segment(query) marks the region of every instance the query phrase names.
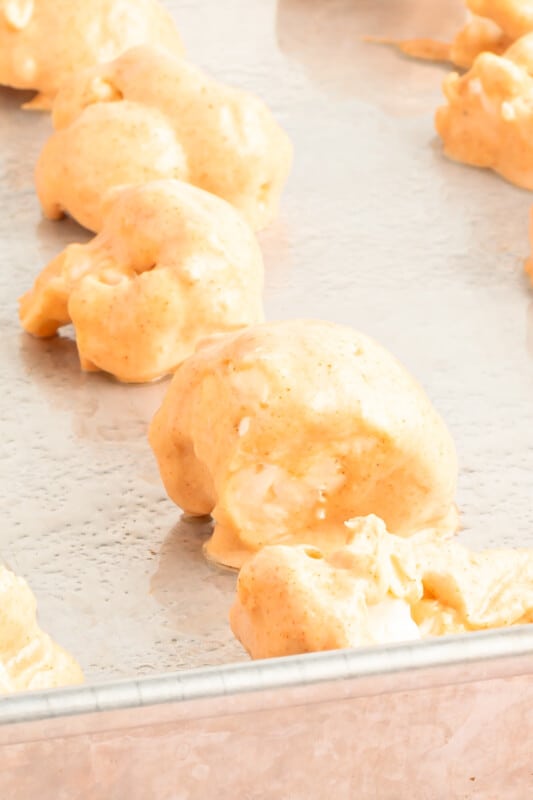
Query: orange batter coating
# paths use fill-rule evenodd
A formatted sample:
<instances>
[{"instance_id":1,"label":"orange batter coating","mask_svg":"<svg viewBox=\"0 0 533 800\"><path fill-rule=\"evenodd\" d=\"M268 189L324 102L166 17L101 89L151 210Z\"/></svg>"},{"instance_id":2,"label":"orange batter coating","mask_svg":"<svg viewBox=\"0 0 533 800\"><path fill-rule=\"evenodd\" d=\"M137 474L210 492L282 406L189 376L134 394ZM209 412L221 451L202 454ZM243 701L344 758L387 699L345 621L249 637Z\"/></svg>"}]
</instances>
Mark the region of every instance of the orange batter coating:
<instances>
[{"instance_id":1,"label":"orange batter coating","mask_svg":"<svg viewBox=\"0 0 533 800\"><path fill-rule=\"evenodd\" d=\"M113 62L79 73L61 89L54 104L53 119L56 130L43 149L36 169L36 187L45 215L57 219L65 212L90 229L98 231L102 224L101 200L108 189L122 183L138 183L162 177L179 178L222 197L241 211L255 229L265 227L277 213L280 195L291 165L292 148L288 138L275 121L265 104L253 95L218 83L184 60L163 50L146 46L132 49Z\"/></svg>"},{"instance_id":2,"label":"orange batter coating","mask_svg":"<svg viewBox=\"0 0 533 800\"><path fill-rule=\"evenodd\" d=\"M388 643L533 622L533 550L490 550L472 553L455 541L435 540L423 535L404 539L388 533L383 522L374 516L350 520L345 526L351 537L347 544L328 556L319 549L305 545L297 547L267 546L244 565L239 575L236 600L229 615L233 632L253 658L268 658L309 652Z\"/></svg>"},{"instance_id":3,"label":"orange batter coating","mask_svg":"<svg viewBox=\"0 0 533 800\"><path fill-rule=\"evenodd\" d=\"M499 26L503 33L511 40L515 40L533 31L533 0L467 0L467 5L471 12L477 16L489 19Z\"/></svg>"},{"instance_id":4,"label":"orange batter coating","mask_svg":"<svg viewBox=\"0 0 533 800\"><path fill-rule=\"evenodd\" d=\"M236 568L261 547L275 543L311 543L329 552L344 544L348 533L341 523L352 514L380 514L396 534L409 535L427 527L451 535L457 523L454 501L457 467L454 446L447 429L422 390L395 359L374 341L347 327L310 319L263 324L207 342L178 368L163 403L150 426L150 439L168 495L187 513L199 515L212 514L216 525L206 550L209 558Z\"/></svg>"},{"instance_id":5,"label":"orange batter coating","mask_svg":"<svg viewBox=\"0 0 533 800\"><path fill-rule=\"evenodd\" d=\"M126 382L146 382L172 372L181 361L192 353L198 341L212 333L230 331L263 319L262 300L263 267L261 253L253 232L238 212L222 199L180 181L163 180L115 190L108 196L105 208L105 222L101 233L87 244L71 244L42 271L31 290L20 299L20 320L27 331L39 337L53 336L61 326L73 322L82 367L87 370L103 370Z\"/></svg>"},{"instance_id":6,"label":"orange batter coating","mask_svg":"<svg viewBox=\"0 0 533 800\"><path fill-rule=\"evenodd\" d=\"M39 93L28 107L48 109L62 82L79 70L115 58L130 47L147 43L157 44L179 54L183 50L181 40L171 17L158 0L90 0L84 3L77 0L0 0L0 83L19 89L33 89Z\"/></svg>"},{"instance_id":7,"label":"orange batter coating","mask_svg":"<svg viewBox=\"0 0 533 800\"><path fill-rule=\"evenodd\" d=\"M446 77L443 88L447 104L436 111L436 128L443 141L445 154L451 158L474 166L490 168L512 183L527 189L533 190L533 80L531 76L533 68L533 33L518 40L501 57L490 53L483 53L477 57L471 69L463 76L453 73Z\"/></svg>"},{"instance_id":8,"label":"orange batter coating","mask_svg":"<svg viewBox=\"0 0 533 800\"><path fill-rule=\"evenodd\" d=\"M0 694L26 690L48 689L61 686L81 683L83 679L82 671L76 661L44 632L40 628L37 621L35 599L27 583L21 578L15 575L4 566L0 566Z\"/></svg>"}]
</instances>

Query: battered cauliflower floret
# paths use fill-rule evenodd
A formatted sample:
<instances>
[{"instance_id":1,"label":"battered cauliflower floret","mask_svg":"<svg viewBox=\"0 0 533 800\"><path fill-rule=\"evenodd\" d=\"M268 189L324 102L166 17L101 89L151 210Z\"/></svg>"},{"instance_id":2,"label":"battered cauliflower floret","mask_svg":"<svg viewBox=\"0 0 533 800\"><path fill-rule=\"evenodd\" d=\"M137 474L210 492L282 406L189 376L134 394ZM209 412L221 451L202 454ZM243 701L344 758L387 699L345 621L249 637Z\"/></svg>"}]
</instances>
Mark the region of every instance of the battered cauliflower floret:
<instances>
[{"instance_id":1,"label":"battered cauliflower floret","mask_svg":"<svg viewBox=\"0 0 533 800\"><path fill-rule=\"evenodd\" d=\"M511 40L515 40L533 31L533 0L467 0L467 5L471 12L479 17L488 18L498 25L505 35Z\"/></svg>"},{"instance_id":2,"label":"battered cauliflower floret","mask_svg":"<svg viewBox=\"0 0 533 800\"><path fill-rule=\"evenodd\" d=\"M520 39L502 57L489 53L484 53L477 57L470 71L463 76L453 73L446 78L443 88L447 104L436 111L436 128L443 141L445 154L452 159L476 166L490 168L512 183L524 188L533 190L533 33Z\"/></svg>"},{"instance_id":3,"label":"battered cauliflower floret","mask_svg":"<svg viewBox=\"0 0 533 800\"><path fill-rule=\"evenodd\" d=\"M41 630L37 622L35 598L26 582L0 564L0 693L8 693L24 690L47 689L66 685L82 683L83 679L81 669L74 659Z\"/></svg>"},{"instance_id":4,"label":"battered cauliflower floret","mask_svg":"<svg viewBox=\"0 0 533 800\"><path fill-rule=\"evenodd\" d=\"M533 622L533 550L495 550L473 553L455 542L434 540L424 535L403 539L388 533L383 522L374 515L345 523L350 536L347 545L328 556L319 549L308 547L267 546L245 564L239 575L236 600L229 614L233 632L253 658L264 658L335 649L412 640L421 638Z\"/></svg>"},{"instance_id":5,"label":"battered cauliflower floret","mask_svg":"<svg viewBox=\"0 0 533 800\"><path fill-rule=\"evenodd\" d=\"M31 290L20 299L20 317L23 327L35 336L44 337L53 336L61 326L73 322L82 367L87 370L103 370L126 382L145 382L172 372L181 361L192 353L199 340L212 333L231 331L263 319L262 300L263 267L261 253L253 233L239 213L223 200L191 185L171 180L163 180L115 190L109 195L105 208L105 222L101 233L87 244L71 244L42 271Z\"/></svg>"},{"instance_id":6,"label":"battered cauliflower floret","mask_svg":"<svg viewBox=\"0 0 533 800\"><path fill-rule=\"evenodd\" d=\"M45 215L52 219L61 219L65 210L82 225L93 231L101 231L105 218L105 197L107 192L120 185L139 184L162 179L186 179L188 175L186 156L165 116L154 109L149 114L138 104L125 101L121 103L99 103L90 106L66 130L58 132L49 139L41 155L36 174L37 190Z\"/></svg>"},{"instance_id":7,"label":"battered cauliflower floret","mask_svg":"<svg viewBox=\"0 0 533 800\"><path fill-rule=\"evenodd\" d=\"M218 83L184 60L160 49L146 46L132 49L115 61L78 74L61 89L54 104L53 119L56 130L43 149L36 169L36 187L45 215L57 219L65 211L86 227L98 231L103 221L101 200L108 189L121 183L138 183L161 177L179 178L222 197L241 211L255 229L262 228L276 215L281 191L288 175L292 158L292 145L263 102L250 94Z\"/></svg>"},{"instance_id":8,"label":"battered cauliflower floret","mask_svg":"<svg viewBox=\"0 0 533 800\"><path fill-rule=\"evenodd\" d=\"M0 83L14 88L36 90L40 94L28 105L35 108L49 108L52 100L62 83L77 71L116 57L129 48L146 43L157 44L179 54L183 49L180 37L170 16L158 0L92 0L85 2L70 0L0 0Z\"/></svg>"},{"instance_id":9,"label":"battered cauliflower floret","mask_svg":"<svg viewBox=\"0 0 533 800\"><path fill-rule=\"evenodd\" d=\"M502 54L513 43L513 39L491 17L482 17L473 15L456 35L450 46L448 59L454 64L464 69L470 68L477 56L483 52L491 52L497 54Z\"/></svg>"},{"instance_id":10,"label":"battered cauliflower floret","mask_svg":"<svg viewBox=\"0 0 533 800\"><path fill-rule=\"evenodd\" d=\"M237 568L253 553L269 543L313 544L328 552L343 545L349 533L342 523L349 515L378 513L395 533L409 535L423 528L436 528L447 534L456 529L456 512L453 504L457 470L455 450L447 430L420 387L388 352L371 340L349 328L325 322L304 320L263 324L206 343L178 369L162 405L151 424L150 439L168 495L189 514L212 514L216 525L206 551L209 558Z\"/></svg>"}]
</instances>

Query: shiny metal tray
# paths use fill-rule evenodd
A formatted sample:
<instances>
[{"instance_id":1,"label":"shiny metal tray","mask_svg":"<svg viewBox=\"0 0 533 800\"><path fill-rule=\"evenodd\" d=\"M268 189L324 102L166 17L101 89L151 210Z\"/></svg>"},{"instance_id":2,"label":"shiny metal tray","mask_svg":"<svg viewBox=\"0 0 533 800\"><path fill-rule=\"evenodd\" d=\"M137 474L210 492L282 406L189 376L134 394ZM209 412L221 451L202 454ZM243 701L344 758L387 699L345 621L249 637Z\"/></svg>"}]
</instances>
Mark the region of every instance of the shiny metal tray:
<instances>
[{"instance_id":1,"label":"shiny metal tray","mask_svg":"<svg viewBox=\"0 0 533 800\"><path fill-rule=\"evenodd\" d=\"M524 628L416 644L249 664L226 624L236 577L207 564L200 553L207 527L181 517L164 492L144 434L167 383L133 387L81 372L71 338L38 342L20 332L15 303L40 268L67 243L89 238L75 223L43 221L32 185L33 164L50 128L49 117L20 111L21 94L0 90L0 213L2 390L0 402L1 559L28 580L38 598L41 625L80 659L88 681L85 688L3 698L0 707L0 797L11 800L229 798L303 798L389 799L526 798L532 793L531 740L533 733L533 629ZM521 265L528 252L527 227L531 196L489 174L446 162L433 133L432 114L439 101L443 67L407 61L388 49L362 43L362 35L450 37L462 18L462 2L346 0L185 0L171 3L191 57L224 79L258 93L269 103L294 140L295 162L279 221L261 236L267 268L266 308L269 318L313 316L351 324L380 340L419 378L455 436L461 464L459 494L464 540L473 546L533 545L533 301Z\"/></svg>"}]
</instances>

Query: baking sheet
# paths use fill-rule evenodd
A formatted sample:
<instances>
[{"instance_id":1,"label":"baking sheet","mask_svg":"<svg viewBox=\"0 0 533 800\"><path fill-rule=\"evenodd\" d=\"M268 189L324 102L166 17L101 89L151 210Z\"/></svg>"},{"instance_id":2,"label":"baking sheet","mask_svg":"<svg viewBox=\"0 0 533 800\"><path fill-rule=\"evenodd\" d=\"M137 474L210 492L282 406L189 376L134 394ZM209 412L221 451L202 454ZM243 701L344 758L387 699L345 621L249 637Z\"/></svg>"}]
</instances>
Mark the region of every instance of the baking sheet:
<instances>
[{"instance_id":1,"label":"baking sheet","mask_svg":"<svg viewBox=\"0 0 533 800\"><path fill-rule=\"evenodd\" d=\"M410 1L226 0L169 2L192 58L225 80L256 92L267 101L295 143L295 162L279 220L261 236L266 264L266 312L270 318L313 316L353 325L385 344L419 379L446 420L457 443L461 468L458 497L465 541L474 546L533 544L533 296L522 273L531 196L492 175L445 161L433 131L432 114L439 101L443 67L407 61L389 49L362 43L361 35L451 35L462 18L461 2L430 3ZM22 333L16 318L16 298L27 289L40 268L69 242L86 240L89 235L70 221L43 221L33 189L33 165L50 128L49 117L20 111L21 94L4 90L0 92L0 301L2 391L0 401L1 559L28 580L37 597L43 627L79 658L89 682L247 660L226 624L236 576L206 564L200 552L207 526L183 519L165 495L144 433L167 385L121 386L105 376L81 374L73 342L67 336L41 343Z\"/></svg>"}]
</instances>

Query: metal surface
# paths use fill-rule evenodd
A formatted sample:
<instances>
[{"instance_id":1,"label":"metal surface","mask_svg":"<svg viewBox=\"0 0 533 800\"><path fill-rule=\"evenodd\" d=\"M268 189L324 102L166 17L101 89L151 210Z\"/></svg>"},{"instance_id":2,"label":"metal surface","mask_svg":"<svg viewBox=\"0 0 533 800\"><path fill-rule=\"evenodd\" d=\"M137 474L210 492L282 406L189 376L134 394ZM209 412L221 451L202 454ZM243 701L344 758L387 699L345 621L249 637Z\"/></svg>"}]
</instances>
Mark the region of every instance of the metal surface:
<instances>
[{"instance_id":1,"label":"metal surface","mask_svg":"<svg viewBox=\"0 0 533 800\"><path fill-rule=\"evenodd\" d=\"M439 672L440 650L427 643L404 649L401 670L425 666L432 695L422 702L413 682L381 711L362 706L350 680L364 669L368 653L351 653L349 675L340 668L346 656L337 654L280 662L276 667L254 664L209 672L199 682L194 672L144 683L141 676L247 660L226 624L236 576L207 565L200 554L206 527L184 520L165 496L144 433L166 387L164 382L143 387L120 386L104 376L81 374L72 340L64 337L45 343L26 337L17 326L16 301L42 266L67 243L89 238L75 223L42 221L32 182L33 164L50 128L49 118L19 111L20 93L0 91L1 418L0 423L1 559L28 580L37 597L42 626L80 659L89 684L116 678L137 679L120 685L4 700L5 746L0 755L14 768L0 779L0 796L25 800L55 763L52 752L90 760L82 776L93 781L91 794L76 788L74 766L63 793L49 798L208 798L200 790L214 775L226 797L222 772L197 759L201 741L216 742L218 717L234 716L227 731L220 721L219 740L249 747L252 761L261 739L242 739L256 712L235 690L262 688L286 708L282 720L272 709L271 758L285 741L275 739L276 725L304 726L314 704L332 712L315 735L325 761L346 704L368 725L366 743L390 741L390 755L401 759L402 735L412 743L413 764L424 755L424 725L433 725L443 702L443 727L433 746L445 764L461 750L474 753L475 736L488 736L482 698L490 690L494 715L504 708L506 725L520 723L517 696L531 697L530 678L502 679L531 673L531 662L519 657L516 631L449 641L455 667ZM267 270L266 307L268 317L316 316L354 325L385 344L417 376L448 423L458 447L461 468L458 498L465 541L474 546L533 545L533 299L522 271L531 196L490 174L450 163L443 158L433 132L432 114L441 97L442 67L408 61L387 49L362 43L362 34L450 36L462 18L460 2L427 3L422 1L287 0L170 1L192 58L225 80L256 92L268 102L295 142L295 162L279 220L261 236ZM163 755L183 745L176 703L180 697L194 718L200 699L178 695L184 681L212 698L210 724L195 730L193 766L185 758L167 767L168 785L161 776ZM452 793L432 794L428 776L417 798L473 797L524 798L529 773L520 761L511 784L491 794L490 783L474 785L463 766L450 774ZM365 685L369 696L394 690L387 667L394 649L374 650L372 676ZM105 765L141 756L149 752L144 771L151 791L140 790L125 767L104 784ZM504 747L495 735L479 757L486 775L491 759L510 770L511 739ZM102 750L100 726L115 706L125 708L111 719L114 745ZM378 796L362 783L358 797L402 798L397 779ZM254 788L251 772L241 797L272 798L264 783ZM336 797L352 799L344 760L338 767L344 777ZM172 791L184 774L197 776L189 793ZM287 798L316 797L305 779ZM520 632L522 652L533 652L532 631ZM306 680L296 701L285 685ZM464 731L447 751L446 731ZM46 736L58 736L62 749L44 746ZM137 738L127 730L145 724L152 727ZM78 732L77 744L67 748L66 737ZM327 674L328 698L317 682ZM456 725L467 706L474 716ZM323 770L333 791L331 764ZM106 714L94 716L105 696ZM44 716L44 722L8 724ZM153 743L160 736L164 745L157 755ZM160 704L148 711L152 691ZM298 758L313 757L304 744ZM418 708L417 728L408 708ZM16 749L27 738L34 749ZM304 761L290 773L305 774ZM463 656L475 667L457 666Z\"/></svg>"},{"instance_id":2,"label":"metal surface","mask_svg":"<svg viewBox=\"0 0 533 800\"><path fill-rule=\"evenodd\" d=\"M234 800L235 796L253 800L322 800L330 795L341 800L509 800L523 800L531 796L531 709L533 705L533 659L529 629L515 629L502 636L499 632L433 641L423 648L409 645L322 654L186 673L174 676L63 692L63 696L25 696L17 711L18 724L0 726L0 796L14 800L174 800ZM8 700L5 722L15 701Z\"/></svg>"}]
</instances>

